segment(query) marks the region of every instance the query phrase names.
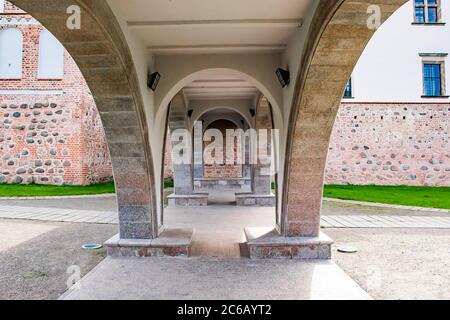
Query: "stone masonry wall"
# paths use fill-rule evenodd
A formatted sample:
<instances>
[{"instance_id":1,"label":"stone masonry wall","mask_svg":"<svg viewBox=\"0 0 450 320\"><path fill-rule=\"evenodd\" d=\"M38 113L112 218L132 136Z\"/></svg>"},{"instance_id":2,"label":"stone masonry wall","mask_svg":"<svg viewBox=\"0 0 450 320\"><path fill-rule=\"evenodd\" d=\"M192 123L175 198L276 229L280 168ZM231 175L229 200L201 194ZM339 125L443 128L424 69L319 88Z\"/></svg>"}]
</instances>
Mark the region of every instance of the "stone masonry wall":
<instances>
[{"instance_id":1,"label":"stone masonry wall","mask_svg":"<svg viewBox=\"0 0 450 320\"><path fill-rule=\"evenodd\" d=\"M339 111L331 142L326 173L326 184L356 184L434 186L450 186L450 104L375 104L343 103Z\"/></svg>"},{"instance_id":2,"label":"stone masonry wall","mask_svg":"<svg viewBox=\"0 0 450 320\"><path fill-rule=\"evenodd\" d=\"M2 24L0 28L17 28L22 31L24 43L23 62L23 76L21 80L0 80L0 88L3 92L0 96L0 183L25 183L83 185L112 180L112 170L110 157L101 121L93 99L81 73L69 54L65 51L64 76L62 80L37 80L39 45L39 34L43 28L40 24L34 23L32 17L11 7L12 15L1 15ZM38 93L44 89L48 92Z\"/></svg>"},{"instance_id":3,"label":"stone masonry wall","mask_svg":"<svg viewBox=\"0 0 450 320\"><path fill-rule=\"evenodd\" d=\"M412 104L342 103L338 115L331 140L325 179L325 184L348 184L363 185L372 184L377 185L450 186L450 104ZM166 150L166 171L167 177L171 177L170 170L170 159L169 146ZM217 176L226 177L226 173L219 169ZM208 173L207 177L215 176Z\"/></svg>"}]
</instances>

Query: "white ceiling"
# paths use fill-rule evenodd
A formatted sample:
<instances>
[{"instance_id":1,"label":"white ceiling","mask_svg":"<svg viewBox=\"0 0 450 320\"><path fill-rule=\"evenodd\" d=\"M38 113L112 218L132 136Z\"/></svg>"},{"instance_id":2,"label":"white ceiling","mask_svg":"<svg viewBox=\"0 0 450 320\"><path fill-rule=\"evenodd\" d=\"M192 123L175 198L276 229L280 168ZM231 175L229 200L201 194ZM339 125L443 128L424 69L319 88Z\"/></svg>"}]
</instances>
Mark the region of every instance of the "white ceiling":
<instances>
[{"instance_id":1,"label":"white ceiling","mask_svg":"<svg viewBox=\"0 0 450 320\"><path fill-rule=\"evenodd\" d=\"M311 0L126 0L108 0L116 13L120 12L121 18L125 20L130 30L138 36L149 50L156 54L214 53L221 52L266 52L283 51L295 31L301 26L303 16Z\"/></svg>"},{"instance_id":2,"label":"white ceiling","mask_svg":"<svg viewBox=\"0 0 450 320\"><path fill-rule=\"evenodd\" d=\"M259 94L259 90L252 84L235 76L228 75L224 74L225 75L211 75L205 78L199 79L184 87L183 92L188 100L202 100L206 99L210 100L219 99L226 99L233 100L237 99L254 100Z\"/></svg>"}]
</instances>

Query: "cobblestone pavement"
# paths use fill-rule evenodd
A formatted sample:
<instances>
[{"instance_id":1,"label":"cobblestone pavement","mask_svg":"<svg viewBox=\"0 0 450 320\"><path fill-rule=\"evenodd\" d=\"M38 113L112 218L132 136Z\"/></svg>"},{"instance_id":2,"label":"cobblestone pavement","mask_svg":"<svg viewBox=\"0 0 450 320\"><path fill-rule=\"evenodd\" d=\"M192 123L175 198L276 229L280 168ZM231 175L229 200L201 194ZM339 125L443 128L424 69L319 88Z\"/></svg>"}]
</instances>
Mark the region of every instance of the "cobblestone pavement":
<instances>
[{"instance_id":1,"label":"cobblestone pavement","mask_svg":"<svg viewBox=\"0 0 450 320\"><path fill-rule=\"evenodd\" d=\"M366 206L350 203L324 202L322 223L326 233L336 241L333 251L333 260L376 299L426 298L448 298L448 260L449 214L444 212L406 210L397 208ZM82 273L89 271L99 260L84 258L78 262L85 253L79 251L80 245L90 240L100 244L117 231L116 197L76 199L16 200L0 201L0 219L0 230L2 235L3 253L2 286L10 289L4 293L4 298L55 298L60 294L67 276L65 272L68 264L87 263ZM181 269L167 275L179 283L179 278L172 275L182 270L192 273L196 270L211 270L216 275L229 269L230 275L259 264L240 258L239 245L243 239L243 226L274 226L274 208L238 208L218 203L215 207L166 209L164 214L165 224L169 227L195 227L191 262L172 260L166 260L171 264L176 261ZM123 263L132 269L136 267L133 262L109 259L101 265L111 268L120 267ZM358 254L349 255L337 252L337 248L342 245L350 245L359 248ZM373 287L372 271L375 267L382 276L381 286ZM73 245L73 250L78 250L76 255L64 256L60 252L66 253L68 247ZM103 291L109 298L124 291L120 290ZM189 281L191 286L205 284L193 276ZM143 275L151 271L144 261L140 261ZM231 283L225 296L238 288L238 282ZM166 268L165 262L158 260L154 268ZM307 264L299 263L295 268L307 268L298 274L309 270ZM48 251L55 245L60 251L53 252L50 259ZM60 223L52 221L93 222L97 223ZM140 291L127 292L124 296L133 297ZM189 293L182 290L176 293L185 298ZM217 290L217 296L224 297L223 291ZM19 267L21 271L18 277L13 277ZM78 292L68 298L80 298ZM260 297L265 299L264 291L259 291ZM273 262L279 267L286 262ZM158 297L165 297L160 291L156 292ZM329 265L318 268L328 268L338 270ZM145 297L153 297L148 290ZM289 298L300 298L304 296L296 295ZM270 267L265 265L268 269L267 274L271 274ZM105 279L103 284L108 284L110 279ZM267 283L263 287L269 287L274 285ZM27 251L15 252L20 248ZM251 287L252 292L259 288ZM88 294L94 298L102 297Z\"/></svg>"}]
</instances>

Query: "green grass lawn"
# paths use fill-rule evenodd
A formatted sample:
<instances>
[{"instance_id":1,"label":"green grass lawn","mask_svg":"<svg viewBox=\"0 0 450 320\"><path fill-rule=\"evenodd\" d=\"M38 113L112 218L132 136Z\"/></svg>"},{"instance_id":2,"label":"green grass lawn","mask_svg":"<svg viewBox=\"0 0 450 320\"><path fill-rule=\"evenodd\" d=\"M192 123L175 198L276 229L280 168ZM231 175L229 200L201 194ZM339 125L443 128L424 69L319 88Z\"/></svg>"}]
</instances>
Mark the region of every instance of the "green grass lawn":
<instances>
[{"instance_id":1,"label":"green grass lawn","mask_svg":"<svg viewBox=\"0 0 450 320\"><path fill-rule=\"evenodd\" d=\"M340 185L326 185L324 193L325 197L347 200L351 200L403 205L437 208L450 209L450 187L419 187L397 186L362 186ZM58 186L36 185L22 185L0 184L0 197L19 197L42 196L58 196L81 195L89 195L115 193L115 185L111 182L86 186ZM173 182L167 179L164 184L165 188L173 188Z\"/></svg>"},{"instance_id":2,"label":"green grass lawn","mask_svg":"<svg viewBox=\"0 0 450 320\"><path fill-rule=\"evenodd\" d=\"M447 209L450 209L450 187L420 187L398 186L362 186L340 185L326 185L324 193L325 197L347 200L351 200L401 205L424 207Z\"/></svg>"},{"instance_id":3,"label":"green grass lawn","mask_svg":"<svg viewBox=\"0 0 450 320\"><path fill-rule=\"evenodd\" d=\"M87 186L61 186L33 185L0 184L0 197L22 197L45 196L62 196L83 195L106 194L111 193L115 193L114 183L110 182L111 183L104 183Z\"/></svg>"}]
</instances>

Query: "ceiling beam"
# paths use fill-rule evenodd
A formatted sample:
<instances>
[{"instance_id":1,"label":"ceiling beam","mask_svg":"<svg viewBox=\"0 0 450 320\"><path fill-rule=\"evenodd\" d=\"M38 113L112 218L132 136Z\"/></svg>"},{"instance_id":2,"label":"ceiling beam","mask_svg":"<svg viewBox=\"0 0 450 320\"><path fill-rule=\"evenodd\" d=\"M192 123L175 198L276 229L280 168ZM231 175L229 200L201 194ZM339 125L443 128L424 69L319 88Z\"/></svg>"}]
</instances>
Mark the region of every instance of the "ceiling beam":
<instances>
[{"instance_id":1,"label":"ceiling beam","mask_svg":"<svg viewBox=\"0 0 450 320\"><path fill-rule=\"evenodd\" d=\"M286 49L287 45L285 44L273 44L275 45L269 44L224 44L208 45L178 45L156 46L148 46L147 49L151 51L169 51L192 50L217 49L244 49L265 50L277 50L282 51Z\"/></svg>"},{"instance_id":2,"label":"ceiling beam","mask_svg":"<svg viewBox=\"0 0 450 320\"><path fill-rule=\"evenodd\" d=\"M301 27L303 24L303 19L237 19L235 20L189 20L167 21L127 21L128 26L132 29L140 28L157 27L184 26L207 26L216 25L229 26L233 25L254 27L270 26L275 27Z\"/></svg>"}]
</instances>

